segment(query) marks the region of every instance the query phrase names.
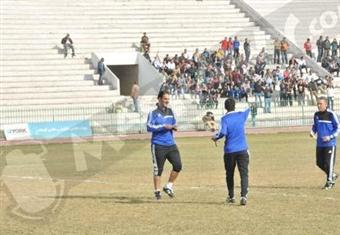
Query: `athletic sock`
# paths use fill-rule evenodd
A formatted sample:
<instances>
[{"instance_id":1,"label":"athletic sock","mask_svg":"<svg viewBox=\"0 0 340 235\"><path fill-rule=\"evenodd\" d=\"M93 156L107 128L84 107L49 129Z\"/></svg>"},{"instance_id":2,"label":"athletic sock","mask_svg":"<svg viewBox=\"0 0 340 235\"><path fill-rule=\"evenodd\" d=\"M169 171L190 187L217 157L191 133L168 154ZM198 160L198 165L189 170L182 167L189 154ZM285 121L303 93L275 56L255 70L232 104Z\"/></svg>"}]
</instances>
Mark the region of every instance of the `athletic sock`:
<instances>
[{"instance_id":1,"label":"athletic sock","mask_svg":"<svg viewBox=\"0 0 340 235\"><path fill-rule=\"evenodd\" d=\"M166 187L172 189L173 185L173 183L172 182L168 182L166 185Z\"/></svg>"}]
</instances>

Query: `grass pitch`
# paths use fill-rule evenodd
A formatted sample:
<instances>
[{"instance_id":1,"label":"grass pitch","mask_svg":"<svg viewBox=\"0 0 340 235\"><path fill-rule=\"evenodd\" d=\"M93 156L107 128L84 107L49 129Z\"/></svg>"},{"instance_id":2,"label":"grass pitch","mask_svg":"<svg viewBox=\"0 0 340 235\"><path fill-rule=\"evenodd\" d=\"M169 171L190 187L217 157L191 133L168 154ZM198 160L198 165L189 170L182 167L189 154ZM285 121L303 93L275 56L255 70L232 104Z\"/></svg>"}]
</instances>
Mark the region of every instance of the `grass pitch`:
<instances>
[{"instance_id":1,"label":"grass pitch","mask_svg":"<svg viewBox=\"0 0 340 235\"><path fill-rule=\"evenodd\" d=\"M238 202L240 188L236 187L237 203L233 205L225 205L226 191L222 154L223 142L216 148L209 138L178 138L177 142L182 156L183 169L175 186L176 197L172 200L163 194L163 200L158 202L153 199L152 176L152 167L149 141L100 142L75 144L22 146L3 147L1 152L0 173L2 172L0 198L0 234L167 234L336 234L340 234L340 181L332 191L320 190L325 182L325 176L315 165L315 143L305 132L291 134L268 134L248 136L251 154L249 199L247 207L241 207ZM168 162L162 179L165 184L170 167ZM239 186L238 171L234 183ZM340 167L337 160L336 169Z\"/></svg>"}]
</instances>

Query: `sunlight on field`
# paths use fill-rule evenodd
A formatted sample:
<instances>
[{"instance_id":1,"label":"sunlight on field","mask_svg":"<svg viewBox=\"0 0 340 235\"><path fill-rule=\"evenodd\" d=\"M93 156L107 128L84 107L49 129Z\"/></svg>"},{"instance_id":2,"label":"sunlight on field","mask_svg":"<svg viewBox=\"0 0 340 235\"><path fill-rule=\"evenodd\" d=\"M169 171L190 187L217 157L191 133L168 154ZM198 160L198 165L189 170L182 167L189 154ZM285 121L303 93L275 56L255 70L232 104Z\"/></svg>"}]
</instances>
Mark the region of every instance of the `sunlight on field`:
<instances>
[{"instance_id":1,"label":"sunlight on field","mask_svg":"<svg viewBox=\"0 0 340 235\"><path fill-rule=\"evenodd\" d=\"M175 186L176 197L172 200L163 195L163 200L158 202L153 199L152 179L152 169L149 140L102 143L96 143L35 146L23 146L7 147L1 158L2 181L0 195L0 234L160 234L340 234L340 194L339 185L330 191L321 190L325 180L323 174L315 167L315 144L306 133L284 134L248 135L251 155L249 200L247 207L240 207L238 202L240 187L236 187L237 203L233 205L225 205L226 190L222 156L222 141L217 148L207 138L178 138L177 142L182 156L183 170ZM23 160L12 163L11 168L6 168L5 161L13 150L21 150ZM41 206L46 204L48 208L34 213L34 205ZM42 159L42 164L27 159L32 155L40 157L31 159ZM42 165L48 174L42 177L38 175ZM57 183L63 186L58 190L48 190ZM84 165L80 170L77 162L81 157ZM162 181L165 182L169 168L168 164ZM13 212L16 207L21 212L21 216ZM235 184L239 186L239 179L237 175ZM41 154L45 146L47 153ZM19 175L9 174L18 171ZM335 169L339 169L339 160Z\"/></svg>"}]
</instances>

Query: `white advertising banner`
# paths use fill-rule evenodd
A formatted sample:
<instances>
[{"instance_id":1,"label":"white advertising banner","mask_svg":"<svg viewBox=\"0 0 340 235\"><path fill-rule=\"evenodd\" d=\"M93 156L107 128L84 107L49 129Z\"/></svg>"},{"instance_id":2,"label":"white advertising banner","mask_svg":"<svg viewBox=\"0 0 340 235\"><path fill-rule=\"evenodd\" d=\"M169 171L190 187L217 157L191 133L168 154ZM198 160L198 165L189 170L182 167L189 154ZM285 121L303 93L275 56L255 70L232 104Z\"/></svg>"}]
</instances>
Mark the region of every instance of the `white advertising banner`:
<instances>
[{"instance_id":1,"label":"white advertising banner","mask_svg":"<svg viewBox=\"0 0 340 235\"><path fill-rule=\"evenodd\" d=\"M6 140L24 140L31 139L31 137L29 129L27 122L26 124L16 124L4 125L4 129Z\"/></svg>"}]
</instances>

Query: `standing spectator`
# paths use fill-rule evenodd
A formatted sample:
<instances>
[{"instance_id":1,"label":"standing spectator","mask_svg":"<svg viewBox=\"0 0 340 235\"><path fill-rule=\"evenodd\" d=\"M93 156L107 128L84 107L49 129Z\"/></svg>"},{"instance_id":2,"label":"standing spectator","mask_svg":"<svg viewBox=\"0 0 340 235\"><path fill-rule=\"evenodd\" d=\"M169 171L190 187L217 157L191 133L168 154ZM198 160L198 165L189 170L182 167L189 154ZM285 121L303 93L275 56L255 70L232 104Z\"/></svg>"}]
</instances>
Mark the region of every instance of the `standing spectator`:
<instances>
[{"instance_id":1,"label":"standing spectator","mask_svg":"<svg viewBox=\"0 0 340 235\"><path fill-rule=\"evenodd\" d=\"M327 85L327 91L326 89L327 95L328 107L330 110L334 110L334 87L331 85Z\"/></svg>"},{"instance_id":2,"label":"standing spectator","mask_svg":"<svg viewBox=\"0 0 340 235\"><path fill-rule=\"evenodd\" d=\"M263 80L259 79L255 82L254 88L255 102L258 108L259 107L263 107L262 104L262 100L261 98L263 89L262 85L262 81Z\"/></svg>"},{"instance_id":3,"label":"standing spectator","mask_svg":"<svg viewBox=\"0 0 340 235\"><path fill-rule=\"evenodd\" d=\"M74 48L72 39L70 38L70 34L66 34L66 35L63 39L62 37L61 44L63 45L64 51L64 58L66 58L68 53L68 49L69 47L72 51L72 57L76 56L75 55L75 50Z\"/></svg>"},{"instance_id":4,"label":"standing spectator","mask_svg":"<svg viewBox=\"0 0 340 235\"><path fill-rule=\"evenodd\" d=\"M308 85L308 88L310 92L310 96L312 105L315 105L318 98L318 87L316 82L313 77Z\"/></svg>"},{"instance_id":5,"label":"standing spectator","mask_svg":"<svg viewBox=\"0 0 340 235\"><path fill-rule=\"evenodd\" d=\"M149 39L146 33L147 32L144 32L142 37L141 38L141 43L140 41L141 47L141 51L144 52L148 52L150 51L150 47L151 45L149 41Z\"/></svg>"},{"instance_id":6,"label":"standing spectator","mask_svg":"<svg viewBox=\"0 0 340 235\"><path fill-rule=\"evenodd\" d=\"M226 37L225 36L224 40L220 41L221 48L224 52L224 56L228 55L227 54L228 46L229 42L228 44L228 38Z\"/></svg>"},{"instance_id":7,"label":"standing spectator","mask_svg":"<svg viewBox=\"0 0 340 235\"><path fill-rule=\"evenodd\" d=\"M105 72L105 69L104 58L101 58L99 62L98 61L97 70L99 75L98 84L98 85L102 85L104 84L103 81L103 76Z\"/></svg>"},{"instance_id":8,"label":"standing spectator","mask_svg":"<svg viewBox=\"0 0 340 235\"><path fill-rule=\"evenodd\" d=\"M330 54L331 43L330 42L328 35L325 40L324 39L323 43L324 57L328 57Z\"/></svg>"},{"instance_id":9,"label":"standing spectator","mask_svg":"<svg viewBox=\"0 0 340 235\"><path fill-rule=\"evenodd\" d=\"M226 177L228 192L227 203L235 203L234 188L234 172L237 164L240 174L241 182L241 192L240 205L244 206L247 204L248 188L248 170L249 160L248 147L245 132L245 125L250 111L249 107L244 111L235 112L235 99L230 98L225 101L225 108L228 112L221 118L221 122L220 131L211 139L215 142L224 137L226 138L224 149L224 161L226 173Z\"/></svg>"},{"instance_id":10,"label":"standing spectator","mask_svg":"<svg viewBox=\"0 0 340 235\"><path fill-rule=\"evenodd\" d=\"M268 85L267 84L264 90L264 113L271 113L271 107L272 95L273 91L271 87Z\"/></svg>"},{"instance_id":11,"label":"standing spectator","mask_svg":"<svg viewBox=\"0 0 340 235\"><path fill-rule=\"evenodd\" d=\"M249 63L250 55L251 54L250 43L247 38L246 38L243 45L244 50L245 54L245 60L247 64Z\"/></svg>"},{"instance_id":12,"label":"standing spectator","mask_svg":"<svg viewBox=\"0 0 340 235\"><path fill-rule=\"evenodd\" d=\"M305 85L302 79L299 79L297 86L297 96L298 104L299 106L303 105L304 107L305 103Z\"/></svg>"},{"instance_id":13,"label":"standing spectator","mask_svg":"<svg viewBox=\"0 0 340 235\"><path fill-rule=\"evenodd\" d=\"M236 35L234 38L233 44L234 54L234 58L239 58L240 55L239 50L240 46L240 42L237 37Z\"/></svg>"},{"instance_id":14,"label":"standing spectator","mask_svg":"<svg viewBox=\"0 0 340 235\"><path fill-rule=\"evenodd\" d=\"M131 93L131 97L133 100L134 108L135 110L133 111L139 113L139 102L138 97L139 99L139 91L140 89L136 81L135 83L134 81L134 85L132 86Z\"/></svg>"},{"instance_id":15,"label":"standing spectator","mask_svg":"<svg viewBox=\"0 0 340 235\"><path fill-rule=\"evenodd\" d=\"M320 36L316 43L318 50L317 62L321 62L321 61L323 57L324 52L323 49L323 36Z\"/></svg>"},{"instance_id":16,"label":"standing spectator","mask_svg":"<svg viewBox=\"0 0 340 235\"><path fill-rule=\"evenodd\" d=\"M280 57L281 45L280 41L276 38L274 42L274 63L279 64L280 64Z\"/></svg>"},{"instance_id":17,"label":"standing spectator","mask_svg":"<svg viewBox=\"0 0 340 235\"><path fill-rule=\"evenodd\" d=\"M312 54L312 45L309 38L308 38L306 42L304 44L304 48L307 55L311 58L313 57Z\"/></svg>"},{"instance_id":18,"label":"standing spectator","mask_svg":"<svg viewBox=\"0 0 340 235\"><path fill-rule=\"evenodd\" d=\"M257 108L257 107L256 103L251 103L253 104L250 104L251 115L252 127L255 127L256 125Z\"/></svg>"},{"instance_id":19,"label":"standing spectator","mask_svg":"<svg viewBox=\"0 0 340 235\"><path fill-rule=\"evenodd\" d=\"M318 98L318 112L315 112L314 117L314 121L310 135L312 137L317 138L316 145L316 161L317 165L326 175L326 183L324 189L328 190L333 188L336 180L338 176L334 171L336 148L336 138L339 132L339 121L337 115L332 111L327 109L327 101L325 97Z\"/></svg>"},{"instance_id":20,"label":"standing spectator","mask_svg":"<svg viewBox=\"0 0 340 235\"><path fill-rule=\"evenodd\" d=\"M288 61L287 52L289 48L289 43L288 43L286 38L284 37L281 42L281 49L282 63L288 64Z\"/></svg>"},{"instance_id":21,"label":"standing spectator","mask_svg":"<svg viewBox=\"0 0 340 235\"><path fill-rule=\"evenodd\" d=\"M232 55L233 51L233 41L231 37L229 37L228 44L228 54L231 55Z\"/></svg>"},{"instance_id":22,"label":"standing spectator","mask_svg":"<svg viewBox=\"0 0 340 235\"><path fill-rule=\"evenodd\" d=\"M336 57L337 55L338 48L339 46L338 42L336 38L334 38L332 43L331 44L332 57Z\"/></svg>"}]
</instances>

